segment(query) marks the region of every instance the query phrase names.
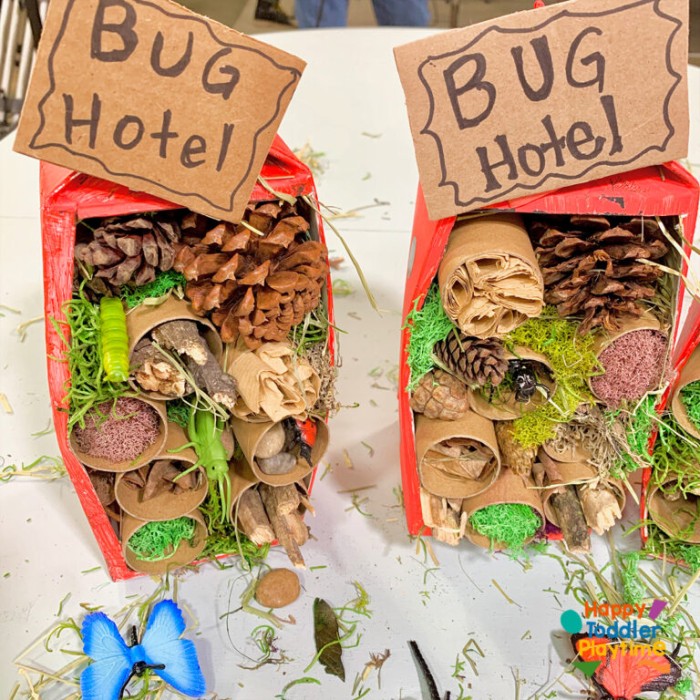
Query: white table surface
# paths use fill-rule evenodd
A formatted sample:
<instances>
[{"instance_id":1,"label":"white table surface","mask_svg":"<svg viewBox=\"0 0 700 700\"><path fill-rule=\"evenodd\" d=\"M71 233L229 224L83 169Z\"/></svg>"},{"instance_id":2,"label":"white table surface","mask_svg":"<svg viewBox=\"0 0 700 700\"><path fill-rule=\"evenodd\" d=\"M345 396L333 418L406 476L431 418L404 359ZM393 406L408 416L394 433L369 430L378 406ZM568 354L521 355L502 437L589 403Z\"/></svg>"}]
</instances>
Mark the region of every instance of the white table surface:
<instances>
[{"instance_id":1,"label":"white table surface","mask_svg":"<svg viewBox=\"0 0 700 700\"><path fill-rule=\"evenodd\" d=\"M209 565L181 577L180 598L198 618L197 642L210 690L225 698L265 700L273 698L291 680L306 675L317 677L323 685L300 685L289 692L288 699L351 699L352 681L373 653L392 650L382 671L380 691L372 678L370 698L424 698L406 640L418 639L443 692L450 689L457 698L457 683L450 677L456 656L472 637L487 655L478 659L478 678L466 669L473 699L534 698L534 693L561 673L568 648L559 624L561 608L548 588L563 593L564 579L558 562L537 556L529 570L505 556L492 557L466 543L456 549L434 543L441 567L429 572L408 536L392 490L400 484L396 395L387 378L368 376L374 368L389 370L397 364L403 284L417 176L403 96L393 62L392 47L425 36L430 31L405 29L357 29L271 34L261 38L306 59L309 64L280 132L293 149L308 141L315 150L325 152L326 172L316 179L322 201L345 211L382 201L387 203L338 221L386 313L381 318L372 311L349 264L333 274L351 283L356 293L336 300L337 324L348 334L341 336L340 400L350 406L331 422L332 443L326 459L334 470L316 484L314 499L318 514L311 524L314 538L303 549L308 566L328 567L302 573L303 595L289 610L298 622L279 631L278 644L294 661L279 667L265 666L254 672L238 668L247 661L232 648L246 649L246 639L259 620L239 612L230 618L231 641L217 618L236 606L244 583L237 568L221 571ZM112 584L69 479L47 482L16 479L0 485L0 697L7 697L17 678L11 659L55 622L59 603L68 595L62 615L82 617L81 601L102 606L110 614L123 607L128 596L150 594L157 584L149 577ZM0 392L7 394L15 413L0 412L0 458L7 463L27 463L42 455L59 455L54 436L29 437L46 427L49 415L42 325L31 326L23 343L14 331L18 323L43 314L37 162L11 152L8 138L0 144L0 303L22 310L20 316L0 310ZM306 674L302 671L314 655L311 610L314 597L324 597L336 607L353 598L352 580L360 581L371 597L372 618L361 625L361 645L344 652L347 683L327 675L317 666ZM700 69L691 69L691 163L700 163ZM351 508L351 494L338 492L367 485L366 518ZM582 683L570 676L565 680L572 696L557 686L557 697L581 697ZM604 562L608 553L600 538L594 538L596 560ZM268 560L274 565L285 565L285 554L275 551ZM694 590L689 607L700 615L700 599ZM491 580L496 580L516 604L508 604ZM342 255L340 246L329 231L332 254ZM560 594L563 607L576 607L574 600ZM619 547L637 547L634 535ZM525 681L516 696L515 676ZM635 509L629 509L627 525L635 518ZM103 565L97 572L79 573Z\"/></svg>"}]
</instances>

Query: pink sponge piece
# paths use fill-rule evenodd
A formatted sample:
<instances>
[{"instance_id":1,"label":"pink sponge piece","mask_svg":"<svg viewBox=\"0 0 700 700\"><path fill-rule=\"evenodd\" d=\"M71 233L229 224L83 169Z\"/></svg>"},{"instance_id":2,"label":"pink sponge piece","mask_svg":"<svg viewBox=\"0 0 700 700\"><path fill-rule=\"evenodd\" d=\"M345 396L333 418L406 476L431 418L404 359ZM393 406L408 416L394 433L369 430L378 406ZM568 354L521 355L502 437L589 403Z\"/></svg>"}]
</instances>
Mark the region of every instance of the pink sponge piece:
<instances>
[{"instance_id":1,"label":"pink sponge piece","mask_svg":"<svg viewBox=\"0 0 700 700\"><path fill-rule=\"evenodd\" d=\"M117 399L113 406L110 401L101 404L86 415L84 428L77 426L73 429L73 435L80 450L92 456L106 459L116 463L136 458L155 442L158 436L160 419L158 413L148 404L138 399L121 397Z\"/></svg>"},{"instance_id":2,"label":"pink sponge piece","mask_svg":"<svg viewBox=\"0 0 700 700\"><path fill-rule=\"evenodd\" d=\"M667 337L662 333L655 330L644 329L629 332L612 342L599 356L599 360L606 374L591 379L590 383L593 392L600 400L611 406L617 406L625 400L636 401L643 397L647 392L657 389L662 379L667 349Z\"/></svg>"}]
</instances>

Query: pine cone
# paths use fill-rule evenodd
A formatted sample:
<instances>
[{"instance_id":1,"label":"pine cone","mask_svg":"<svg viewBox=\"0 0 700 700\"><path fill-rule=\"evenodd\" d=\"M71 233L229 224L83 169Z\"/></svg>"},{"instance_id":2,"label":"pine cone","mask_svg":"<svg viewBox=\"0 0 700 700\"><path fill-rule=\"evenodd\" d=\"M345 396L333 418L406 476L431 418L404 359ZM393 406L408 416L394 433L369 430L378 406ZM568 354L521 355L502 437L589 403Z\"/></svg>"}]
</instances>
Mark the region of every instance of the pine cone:
<instances>
[{"instance_id":1,"label":"pine cone","mask_svg":"<svg viewBox=\"0 0 700 700\"><path fill-rule=\"evenodd\" d=\"M424 414L427 418L443 420L455 420L464 415L468 409L467 389L463 383L445 371L436 369L423 376L411 397L410 405L415 412Z\"/></svg>"},{"instance_id":2,"label":"pine cone","mask_svg":"<svg viewBox=\"0 0 700 700\"><path fill-rule=\"evenodd\" d=\"M641 317L644 309L638 301L652 298L656 292L655 282L664 274L659 268L641 263L637 259L658 260L669 251L655 220L630 219L615 226L603 216L573 216L568 221L558 220L556 229L549 227L546 221L534 221L529 231L536 244L535 249L545 282L545 302L556 306L560 317L583 314L583 320L578 330L583 333L601 325L608 330L617 330L621 316Z\"/></svg>"},{"instance_id":3,"label":"pine cone","mask_svg":"<svg viewBox=\"0 0 700 700\"><path fill-rule=\"evenodd\" d=\"M156 271L166 271L172 269L175 258L175 244L180 238L179 227L164 215L159 219L148 218L139 215L130 217L117 217L104 220L97 228L90 232L91 240L78 242L75 247L75 258L80 261L94 268L94 279L98 285L103 281L106 289L117 291L125 284L140 286L155 280Z\"/></svg>"},{"instance_id":4,"label":"pine cone","mask_svg":"<svg viewBox=\"0 0 700 700\"><path fill-rule=\"evenodd\" d=\"M481 339L467 336L456 330L449 334L445 340L440 341L434 346L433 353L440 363L470 386L498 386L508 372L508 361L505 356L505 350L503 344L498 339L492 338Z\"/></svg>"},{"instance_id":5,"label":"pine cone","mask_svg":"<svg viewBox=\"0 0 700 700\"><path fill-rule=\"evenodd\" d=\"M250 227L222 222L211 228L211 220L189 215L182 220L183 243L178 250L174 266L188 281L185 291L195 312L202 315L212 310L211 320L219 327L223 342L235 342L240 335L248 347L255 350L263 341L280 341L311 311L318 306L328 270L327 250L320 242L305 240L305 234L310 228L309 222L298 214L294 206L267 202L250 205L244 217Z\"/></svg>"}]
</instances>

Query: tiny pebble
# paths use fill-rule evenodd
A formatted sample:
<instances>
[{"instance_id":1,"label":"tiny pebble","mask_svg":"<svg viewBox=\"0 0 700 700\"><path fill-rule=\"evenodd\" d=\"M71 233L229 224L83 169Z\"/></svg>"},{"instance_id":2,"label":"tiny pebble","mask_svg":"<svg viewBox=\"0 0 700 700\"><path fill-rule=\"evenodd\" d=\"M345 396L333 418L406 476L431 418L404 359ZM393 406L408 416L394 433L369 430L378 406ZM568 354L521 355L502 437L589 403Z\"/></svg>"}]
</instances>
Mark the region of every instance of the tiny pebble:
<instances>
[{"instance_id":1,"label":"tiny pebble","mask_svg":"<svg viewBox=\"0 0 700 700\"><path fill-rule=\"evenodd\" d=\"M260 579L257 585L255 593L255 599L261 606L269 608L280 608L290 604L296 600L299 596L301 591L299 579L296 573L292 570L280 568L271 570Z\"/></svg>"},{"instance_id":2,"label":"tiny pebble","mask_svg":"<svg viewBox=\"0 0 700 700\"><path fill-rule=\"evenodd\" d=\"M285 441L285 432L281 423L276 423L262 436L256 448L255 454L256 458L268 458L278 454L283 449Z\"/></svg>"},{"instance_id":3,"label":"tiny pebble","mask_svg":"<svg viewBox=\"0 0 700 700\"><path fill-rule=\"evenodd\" d=\"M257 458L258 465L263 472L268 475L274 475L287 474L293 471L297 464L297 458L293 455L287 452L282 452L267 458Z\"/></svg>"}]
</instances>

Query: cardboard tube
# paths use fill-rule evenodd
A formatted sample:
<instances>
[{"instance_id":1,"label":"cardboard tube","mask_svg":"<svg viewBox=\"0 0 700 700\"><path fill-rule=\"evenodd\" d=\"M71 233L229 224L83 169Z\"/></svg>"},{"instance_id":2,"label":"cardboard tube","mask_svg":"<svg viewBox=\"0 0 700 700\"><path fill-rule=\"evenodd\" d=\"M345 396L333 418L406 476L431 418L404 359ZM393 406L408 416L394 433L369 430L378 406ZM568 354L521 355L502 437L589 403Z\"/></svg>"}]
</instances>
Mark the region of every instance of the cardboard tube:
<instances>
[{"instance_id":1,"label":"cardboard tube","mask_svg":"<svg viewBox=\"0 0 700 700\"><path fill-rule=\"evenodd\" d=\"M131 357L135 347L139 341L156 327L166 322L177 320L192 320L205 328L203 336L216 359L220 361L223 353L223 345L220 337L214 325L205 318L195 315L187 301L171 297L161 304L156 306L142 304L127 313L126 317L129 340L129 357ZM148 397L155 400L170 400L177 397L167 396L158 392L142 392ZM130 384L136 389L141 390L131 379Z\"/></svg>"},{"instance_id":2,"label":"cardboard tube","mask_svg":"<svg viewBox=\"0 0 700 700\"><path fill-rule=\"evenodd\" d=\"M556 466L562 478L553 483L546 480L545 487L542 491L542 495L543 511L548 521L559 528L559 522L556 514L551 504L551 497L555 492L557 486L587 483L597 480L598 472L592 465L582 462L557 462Z\"/></svg>"},{"instance_id":3,"label":"cardboard tube","mask_svg":"<svg viewBox=\"0 0 700 700\"><path fill-rule=\"evenodd\" d=\"M505 548L504 543L492 542L488 537L480 534L475 531L469 520L474 513L488 506L500 504L521 504L530 506L538 515L544 526L544 514L539 490L534 487L534 482L529 478L514 474L511 470L504 468L493 485L484 492L463 501L463 510L467 515L465 534L472 543L483 548L500 550ZM535 538L533 535L525 544Z\"/></svg>"},{"instance_id":4,"label":"cardboard tube","mask_svg":"<svg viewBox=\"0 0 700 700\"><path fill-rule=\"evenodd\" d=\"M597 357L612 344L623 336L634 331L645 330L659 331L668 339L668 334L667 329L662 328L659 320L650 312L646 312L640 318L629 317L624 319L620 329L605 335L601 335L597 336L593 349ZM593 394L597 399L602 400L596 393L594 389L595 384L594 377L588 378L588 384ZM656 387L651 387L650 390L654 389Z\"/></svg>"},{"instance_id":5,"label":"cardboard tube","mask_svg":"<svg viewBox=\"0 0 700 700\"><path fill-rule=\"evenodd\" d=\"M585 463L591 456L590 451L580 442L561 448L556 445L556 441L548 441L541 446L545 453L558 463Z\"/></svg>"},{"instance_id":6,"label":"cardboard tube","mask_svg":"<svg viewBox=\"0 0 700 700\"><path fill-rule=\"evenodd\" d=\"M470 409L482 416L494 420L514 420L523 414L537 409L547 401L539 389L529 402L516 402L514 392L505 402L498 404L490 403L484 395L488 390L469 389L468 394ZM546 356L525 347L516 347L513 353L506 354L507 360L520 359L537 361L546 367L551 376L552 368ZM541 376L538 379L540 383L546 386L552 396L556 389L556 384L552 378Z\"/></svg>"},{"instance_id":7,"label":"cardboard tube","mask_svg":"<svg viewBox=\"0 0 700 700\"><path fill-rule=\"evenodd\" d=\"M271 422L259 423L252 423L232 417L231 424L237 441L253 473L258 481L274 486L280 486L295 483L303 480L319 462L327 448L329 440L328 426L322 421L314 419L317 429L316 440L311 449L311 459L313 465L309 466L303 458L298 458L296 466L289 473L276 475L266 473L261 470L255 458L257 447L265 433L275 424Z\"/></svg>"},{"instance_id":8,"label":"cardboard tube","mask_svg":"<svg viewBox=\"0 0 700 700\"><path fill-rule=\"evenodd\" d=\"M208 482L205 470L199 466L194 474L199 480L199 487L181 493L163 492L146 501L142 501L142 490L131 487L124 479L124 473L118 475L115 484L115 492L116 498L123 511L136 518L143 520L159 521L175 519L193 511L204 501L208 492ZM152 461L163 460L179 461L189 465L194 465L198 459L194 450L190 447L173 453L172 450L177 450L188 442L184 431L178 424L170 423L166 443L163 449Z\"/></svg>"},{"instance_id":9,"label":"cardboard tube","mask_svg":"<svg viewBox=\"0 0 700 700\"><path fill-rule=\"evenodd\" d=\"M519 215L506 213L486 216L458 222L452 231L437 275L443 306L447 314L465 334L482 338L505 335L529 318L539 315L544 306L544 287L542 275L531 243L522 219Z\"/></svg>"},{"instance_id":10,"label":"cardboard tube","mask_svg":"<svg viewBox=\"0 0 700 700\"><path fill-rule=\"evenodd\" d=\"M122 514L121 533L122 552L128 566L135 571L151 575L160 575L191 563L200 555L205 546L208 533L203 517L199 511L195 510L187 514L196 524L193 542L181 541L174 554L169 558L159 561L147 561L139 560L128 546L128 541L137 530L146 525L148 521L139 520L127 514Z\"/></svg>"},{"instance_id":11,"label":"cardboard tube","mask_svg":"<svg viewBox=\"0 0 700 700\"><path fill-rule=\"evenodd\" d=\"M426 490L437 496L449 498L464 498L477 495L487 489L495 482L501 467L500 454L493 424L490 420L470 411L457 421L444 421L432 419L419 415L416 420L416 456L421 483ZM433 447L442 441L454 438L464 438L476 441L487 447L493 454L495 459L485 466L479 479L468 478L458 460L447 457L436 452Z\"/></svg>"},{"instance_id":12,"label":"cardboard tube","mask_svg":"<svg viewBox=\"0 0 700 700\"><path fill-rule=\"evenodd\" d=\"M700 429L689 419L681 397L681 390L689 384L700 379L700 349L696 349L682 370L674 389L671 400L671 410L676 420L683 429L696 438L700 440Z\"/></svg>"},{"instance_id":13,"label":"cardboard tube","mask_svg":"<svg viewBox=\"0 0 700 700\"><path fill-rule=\"evenodd\" d=\"M168 437L169 425L165 407L163 403L150 400L140 397L131 397L149 405L156 411L160 419L159 432L155 442L143 451L139 456L132 460L125 460L118 462L113 462L102 457L97 457L86 453L79 449L73 432L68 436L71 449L81 463L97 470L111 472L124 472L136 469L152 461L163 449Z\"/></svg>"},{"instance_id":14,"label":"cardboard tube","mask_svg":"<svg viewBox=\"0 0 700 700\"><path fill-rule=\"evenodd\" d=\"M659 486L655 484L648 493L648 507L649 515L657 526L668 535L681 541L693 544L700 544L700 496L691 493L685 498L679 494L678 500L668 500ZM669 483L677 483L675 479Z\"/></svg>"}]
</instances>

